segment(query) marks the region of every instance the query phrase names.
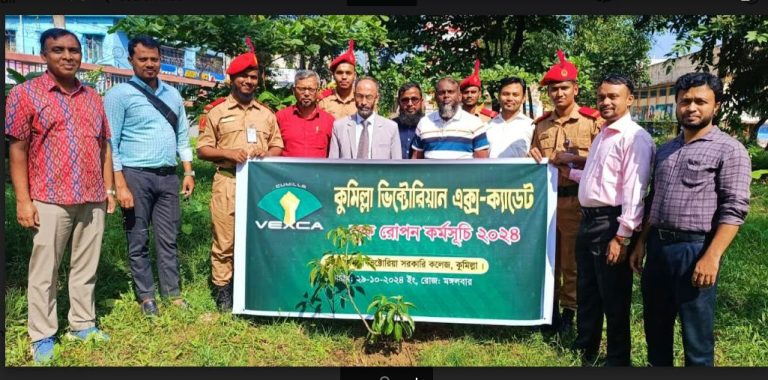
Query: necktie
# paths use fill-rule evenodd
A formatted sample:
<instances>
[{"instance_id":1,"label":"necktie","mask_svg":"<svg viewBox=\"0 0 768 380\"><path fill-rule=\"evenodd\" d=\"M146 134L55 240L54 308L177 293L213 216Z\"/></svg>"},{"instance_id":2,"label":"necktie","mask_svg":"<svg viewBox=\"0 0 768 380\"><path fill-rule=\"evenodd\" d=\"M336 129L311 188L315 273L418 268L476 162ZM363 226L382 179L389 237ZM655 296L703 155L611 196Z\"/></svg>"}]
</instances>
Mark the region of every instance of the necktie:
<instances>
[{"instance_id":1,"label":"necktie","mask_svg":"<svg viewBox=\"0 0 768 380\"><path fill-rule=\"evenodd\" d=\"M358 147L357 155L357 159L368 159L369 153L369 138L368 127L369 121L366 120L362 122L363 128L360 137Z\"/></svg>"}]
</instances>

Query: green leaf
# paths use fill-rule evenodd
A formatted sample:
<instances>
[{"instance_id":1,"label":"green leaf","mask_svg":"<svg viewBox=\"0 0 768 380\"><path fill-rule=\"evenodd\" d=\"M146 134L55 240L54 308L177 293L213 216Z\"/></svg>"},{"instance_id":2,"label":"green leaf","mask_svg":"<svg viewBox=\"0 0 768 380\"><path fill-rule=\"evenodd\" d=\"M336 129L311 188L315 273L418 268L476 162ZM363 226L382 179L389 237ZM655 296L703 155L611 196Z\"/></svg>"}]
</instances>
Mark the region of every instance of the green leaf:
<instances>
[{"instance_id":1,"label":"green leaf","mask_svg":"<svg viewBox=\"0 0 768 380\"><path fill-rule=\"evenodd\" d=\"M6 70L11 77L15 82L16 84L20 84L26 81L27 79L26 77L17 71L13 70L14 69L7 68Z\"/></svg>"},{"instance_id":2,"label":"green leaf","mask_svg":"<svg viewBox=\"0 0 768 380\"><path fill-rule=\"evenodd\" d=\"M394 326L394 335L395 341L399 341L398 342L402 340L402 327L399 323Z\"/></svg>"},{"instance_id":3,"label":"green leaf","mask_svg":"<svg viewBox=\"0 0 768 380\"><path fill-rule=\"evenodd\" d=\"M768 169L763 169L761 170L757 170L752 172L752 178L755 180L760 180L763 176L768 175Z\"/></svg>"},{"instance_id":4,"label":"green leaf","mask_svg":"<svg viewBox=\"0 0 768 380\"><path fill-rule=\"evenodd\" d=\"M184 223L181 227L181 231L186 235L189 235L193 233L193 229L194 230L192 225L188 223Z\"/></svg>"}]
</instances>

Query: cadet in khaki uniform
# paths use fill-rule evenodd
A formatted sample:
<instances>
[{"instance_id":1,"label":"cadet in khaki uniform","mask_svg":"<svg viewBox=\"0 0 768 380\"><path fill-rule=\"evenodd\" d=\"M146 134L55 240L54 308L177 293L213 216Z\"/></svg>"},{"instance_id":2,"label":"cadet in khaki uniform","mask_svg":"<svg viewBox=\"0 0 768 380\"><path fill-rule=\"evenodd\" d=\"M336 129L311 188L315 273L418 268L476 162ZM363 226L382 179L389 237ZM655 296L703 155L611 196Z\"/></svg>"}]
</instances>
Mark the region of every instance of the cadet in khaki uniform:
<instances>
[{"instance_id":1,"label":"cadet in khaki uniform","mask_svg":"<svg viewBox=\"0 0 768 380\"><path fill-rule=\"evenodd\" d=\"M222 102L211 109L205 117L207 126L198 139L197 148L199 158L214 162L218 167L213 179L211 200L210 204L212 220L213 240L211 261L212 265L212 280L217 289L216 304L222 310L232 310L232 286L235 218L235 166L253 157L279 156L284 146L274 113L269 108L253 99L258 81L258 63L249 39L247 39L251 52L240 55L233 60L227 72L230 76L232 85L230 95Z\"/></svg>"},{"instance_id":2,"label":"cadet in khaki uniform","mask_svg":"<svg viewBox=\"0 0 768 380\"><path fill-rule=\"evenodd\" d=\"M337 120L357 113L356 104L354 100L353 87L356 77L356 73L355 69L356 61L354 53L354 40L350 40L348 50L333 60L329 67L332 72L336 86L335 90L328 89L320 93L318 97L319 99L318 106L332 115Z\"/></svg>"},{"instance_id":3,"label":"cadet in khaki uniform","mask_svg":"<svg viewBox=\"0 0 768 380\"><path fill-rule=\"evenodd\" d=\"M555 274L555 303L552 327L563 334L572 330L576 307L577 270L575 256L575 243L581 220L581 211L578 196L578 184L565 175L568 162L572 162L573 167L583 169L592 141L597 135L603 122L598 111L587 107L581 107L575 103L575 97L578 93L577 76L579 71L572 63L566 60L562 50L558 50L559 63L555 63L541 81L541 86L547 86L547 91L555 106L554 112L547 112L535 121L536 126L533 134L530 155L539 162L542 158L548 158L551 164L558 166L560 174L558 178L557 232ZM564 308L561 318L557 301Z\"/></svg>"},{"instance_id":4,"label":"cadet in khaki uniform","mask_svg":"<svg viewBox=\"0 0 768 380\"><path fill-rule=\"evenodd\" d=\"M481 119L483 123L487 123L499 114L499 113L485 107L483 103L478 103L479 98L481 97L482 91L481 81L479 75L480 65L480 61L476 59L473 73L469 76L463 79L460 83L460 88L462 96L462 106L465 111Z\"/></svg>"}]
</instances>

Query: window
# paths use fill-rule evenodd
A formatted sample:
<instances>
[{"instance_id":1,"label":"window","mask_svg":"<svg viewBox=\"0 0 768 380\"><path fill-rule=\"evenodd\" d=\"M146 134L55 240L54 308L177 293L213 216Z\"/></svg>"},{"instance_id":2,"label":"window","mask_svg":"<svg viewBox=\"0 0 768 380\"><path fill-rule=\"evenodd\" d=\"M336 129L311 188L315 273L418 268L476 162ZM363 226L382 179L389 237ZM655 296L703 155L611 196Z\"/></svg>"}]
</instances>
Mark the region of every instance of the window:
<instances>
[{"instance_id":1,"label":"window","mask_svg":"<svg viewBox=\"0 0 768 380\"><path fill-rule=\"evenodd\" d=\"M184 50L165 46L161 46L160 53L161 51L161 62L179 67L184 67Z\"/></svg>"},{"instance_id":2,"label":"window","mask_svg":"<svg viewBox=\"0 0 768 380\"><path fill-rule=\"evenodd\" d=\"M103 59L103 48L104 36L102 35L86 34L84 35L85 43L85 62L97 62Z\"/></svg>"},{"instance_id":3,"label":"window","mask_svg":"<svg viewBox=\"0 0 768 380\"><path fill-rule=\"evenodd\" d=\"M16 52L16 31L14 30L6 30L5 33L5 51L10 52Z\"/></svg>"},{"instance_id":4,"label":"window","mask_svg":"<svg viewBox=\"0 0 768 380\"><path fill-rule=\"evenodd\" d=\"M198 70L203 71L214 72L219 73L223 72L223 58L215 56L207 55L199 55L196 61L195 66Z\"/></svg>"},{"instance_id":5,"label":"window","mask_svg":"<svg viewBox=\"0 0 768 380\"><path fill-rule=\"evenodd\" d=\"M666 87L664 88L660 88L659 91L659 97L665 97L667 94L668 89Z\"/></svg>"},{"instance_id":6,"label":"window","mask_svg":"<svg viewBox=\"0 0 768 380\"><path fill-rule=\"evenodd\" d=\"M640 90L642 91L638 91L638 99L645 99L647 96L647 92L644 90Z\"/></svg>"}]
</instances>

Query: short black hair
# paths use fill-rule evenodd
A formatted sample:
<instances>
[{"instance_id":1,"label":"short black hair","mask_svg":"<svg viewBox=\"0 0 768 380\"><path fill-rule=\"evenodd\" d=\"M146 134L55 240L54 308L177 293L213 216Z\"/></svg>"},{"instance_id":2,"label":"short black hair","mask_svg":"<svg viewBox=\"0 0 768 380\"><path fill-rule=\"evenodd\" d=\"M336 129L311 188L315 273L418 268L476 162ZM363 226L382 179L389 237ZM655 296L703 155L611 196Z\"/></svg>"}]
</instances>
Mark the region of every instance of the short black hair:
<instances>
[{"instance_id":1,"label":"short black hair","mask_svg":"<svg viewBox=\"0 0 768 380\"><path fill-rule=\"evenodd\" d=\"M511 77L507 77L500 80L498 86L498 91L496 91L500 94L502 89L507 86L513 84L517 83L520 84L523 90L524 95L527 91L527 85L525 81L521 78L513 76L509 76Z\"/></svg>"},{"instance_id":2,"label":"short black hair","mask_svg":"<svg viewBox=\"0 0 768 380\"><path fill-rule=\"evenodd\" d=\"M695 72L691 72L683 75L677 79L674 86L675 98L677 98L679 92L688 90L693 87L697 87L707 85L714 93L716 102L721 103L724 97L722 81L716 76L710 73L702 72L699 73Z\"/></svg>"},{"instance_id":3,"label":"short black hair","mask_svg":"<svg viewBox=\"0 0 768 380\"><path fill-rule=\"evenodd\" d=\"M630 94L634 94L635 87L632 81L627 77L623 75L614 73L610 73L601 80L600 84L605 83L616 85L625 85L628 89Z\"/></svg>"},{"instance_id":4,"label":"short black hair","mask_svg":"<svg viewBox=\"0 0 768 380\"><path fill-rule=\"evenodd\" d=\"M58 39L65 36L72 36L77 42L79 47L81 48L81 44L77 36L72 32L66 29L58 28L51 28L44 31L40 36L40 51L42 54L45 50L45 42L49 39L57 40Z\"/></svg>"},{"instance_id":5,"label":"short black hair","mask_svg":"<svg viewBox=\"0 0 768 380\"><path fill-rule=\"evenodd\" d=\"M398 93L398 100L403 94L403 93L413 88L416 88L419 92L421 97L422 95L423 97L423 92L420 85L419 84L415 82L409 81L404 84L399 88Z\"/></svg>"},{"instance_id":6,"label":"short black hair","mask_svg":"<svg viewBox=\"0 0 768 380\"><path fill-rule=\"evenodd\" d=\"M135 47L138 43L148 48L154 48L158 50L158 53L160 53L160 48L161 46L159 42L153 38L145 35L141 35L133 38L129 41L128 46L129 57L133 56L135 52Z\"/></svg>"}]
</instances>

